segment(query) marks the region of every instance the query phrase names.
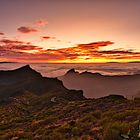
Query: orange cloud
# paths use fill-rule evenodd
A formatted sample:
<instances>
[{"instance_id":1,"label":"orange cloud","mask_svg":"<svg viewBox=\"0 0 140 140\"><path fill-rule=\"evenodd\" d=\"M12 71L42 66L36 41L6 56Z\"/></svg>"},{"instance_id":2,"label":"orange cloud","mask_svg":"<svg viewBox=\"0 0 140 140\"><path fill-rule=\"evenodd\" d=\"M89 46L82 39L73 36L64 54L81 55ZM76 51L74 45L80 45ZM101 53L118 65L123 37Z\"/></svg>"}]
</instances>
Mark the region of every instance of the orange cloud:
<instances>
[{"instance_id":1,"label":"orange cloud","mask_svg":"<svg viewBox=\"0 0 140 140\"><path fill-rule=\"evenodd\" d=\"M81 49L100 49L98 48L103 47L114 44L113 42L109 41L102 41L98 42L95 42L87 44L79 44L77 47Z\"/></svg>"},{"instance_id":2,"label":"orange cloud","mask_svg":"<svg viewBox=\"0 0 140 140\"><path fill-rule=\"evenodd\" d=\"M38 30L30 27L22 26L17 29L20 33L28 34L31 33L38 32Z\"/></svg>"},{"instance_id":3,"label":"orange cloud","mask_svg":"<svg viewBox=\"0 0 140 140\"><path fill-rule=\"evenodd\" d=\"M5 58L9 59L10 60L15 60L21 62L25 61L38 62L95 62L98 60L102 61L113 60L119 61L122 60L140 60L140 52L135 52L132 50L121 50L123 49L117 50L102 50L99 48L104 47L105 47L114 43L110 41L105 41L95 42L87 44L79 44L75 47L64 48L56 49L48 49L44 50L43 48L36 46L35 46L28 42L24 42L16 40L1 40L0 43L1 43L0 48L0 57L4 59Z\"/></svg>"}]
</instances>

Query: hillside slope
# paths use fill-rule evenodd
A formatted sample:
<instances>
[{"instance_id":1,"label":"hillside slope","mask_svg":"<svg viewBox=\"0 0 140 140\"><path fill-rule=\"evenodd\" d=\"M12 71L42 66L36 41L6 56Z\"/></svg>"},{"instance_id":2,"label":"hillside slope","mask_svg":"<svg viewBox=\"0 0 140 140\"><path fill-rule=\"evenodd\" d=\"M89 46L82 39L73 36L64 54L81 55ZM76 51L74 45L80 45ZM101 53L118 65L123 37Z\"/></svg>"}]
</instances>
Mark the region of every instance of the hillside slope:
<instances>
[{"instance_id":1,"label":"hillside slope","mask_svg":"<svg viewBox=\"0 0 140 140\"><path fill-rule=\"evenodd\" d=\"M60 98L55 100L57 102L50 102L48 95L39 96L29 93L27 93L18 97L14 100L8 104L0 106L0 139L5 140L90 140L123 140L122 136L128 137L128 133L134 140L138 140L138 133L140 132L139 128L140 110L140 99L135 99L134 101L125 99L123 96L112 95L98 99L91 99L79 101L68 101Z\"/></svg>"}]
</instances>

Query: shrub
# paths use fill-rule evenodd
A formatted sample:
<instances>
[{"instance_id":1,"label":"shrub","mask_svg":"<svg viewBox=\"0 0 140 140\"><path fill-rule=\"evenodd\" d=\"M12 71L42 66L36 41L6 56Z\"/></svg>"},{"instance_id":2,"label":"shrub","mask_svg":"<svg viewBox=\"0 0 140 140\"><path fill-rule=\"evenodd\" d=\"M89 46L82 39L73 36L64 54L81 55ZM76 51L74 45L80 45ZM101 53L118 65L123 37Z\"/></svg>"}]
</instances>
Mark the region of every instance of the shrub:
<instances>
[{"instance_id":1,"label":"shrub","mask_svg":"<svg viewBox=\"0 0 140 140\"><path fill-rule=\"evenodd\" d=\"M104 128L103 135L103 140L122 140L121 135L122 134L124 134L128 132L129 128L130 127L128 123L116 122L112 123L110 123Z\"/></svg>"}]
</instances>

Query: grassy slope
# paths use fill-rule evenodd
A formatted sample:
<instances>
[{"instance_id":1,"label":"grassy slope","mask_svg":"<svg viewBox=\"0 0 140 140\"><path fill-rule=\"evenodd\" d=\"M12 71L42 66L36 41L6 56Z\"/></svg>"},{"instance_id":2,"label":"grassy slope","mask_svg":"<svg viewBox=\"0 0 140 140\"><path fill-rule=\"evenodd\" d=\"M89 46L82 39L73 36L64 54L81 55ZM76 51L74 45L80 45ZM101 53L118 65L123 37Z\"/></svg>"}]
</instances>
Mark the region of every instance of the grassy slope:
<instances>
[{"instance_id":1,"label":"grassy slope","mask_svg":"<svg viewBox=\"0 0 140 140\"><path fill-rule=\"evenodd\" d=\"M16 98L19 99L13 101L7 105L1 105L0 110L0 139L5 140L13 139L14 140L18 139L25 140L23 139L32 140L86 140L90 139L109 140L121 140L120 134L127 134L129 130L135 132L132 128L137 128L139 117L140 119L140 100L127 100L119 97L115 98L112 96L104 98L98 99L92 99L80 101L68 101L63 98L56 98L56 102L50 102L51 97L55 96L55 92L52 96L53 93L42 96L37 96L33 94L29 93Z\"/></svg>"}]
</instances>

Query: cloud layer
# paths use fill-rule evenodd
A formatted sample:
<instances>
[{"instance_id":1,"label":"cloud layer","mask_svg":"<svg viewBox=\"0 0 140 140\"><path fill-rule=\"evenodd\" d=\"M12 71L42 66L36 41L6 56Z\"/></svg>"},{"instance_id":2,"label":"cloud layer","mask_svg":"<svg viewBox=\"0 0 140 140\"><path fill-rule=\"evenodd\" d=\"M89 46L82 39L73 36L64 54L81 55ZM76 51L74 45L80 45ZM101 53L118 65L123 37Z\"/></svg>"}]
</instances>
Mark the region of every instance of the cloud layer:
<instances>
[{"instance_id":1,"label":"cloud layer","mask_svg":"<svg viewBox=\"0 0 140 140\"><path fill-rule=\"evenodd\" d=\"M74 47L55 49L48 49L44 50L44 49L38 46L33 45L29 42L25 42L17 40L2 39L1 41L0 39L0 58L4 59L4 58L10 61L15 61L24 62L28 61L33 62L82 62L96 62L96 60L100 60L104 59L109 60L118 60L129 59L129 60L133 59L140 60L140 52L134 52L131 50L125 50L121 49L117 50L104 50L100 48L102 48L113 44L113 42L109 41L105 41L95 42L87 44L78 44L78 45ZM47 37L48 39L50 38L48 37Z\"/></svg>"}]
</instances>

